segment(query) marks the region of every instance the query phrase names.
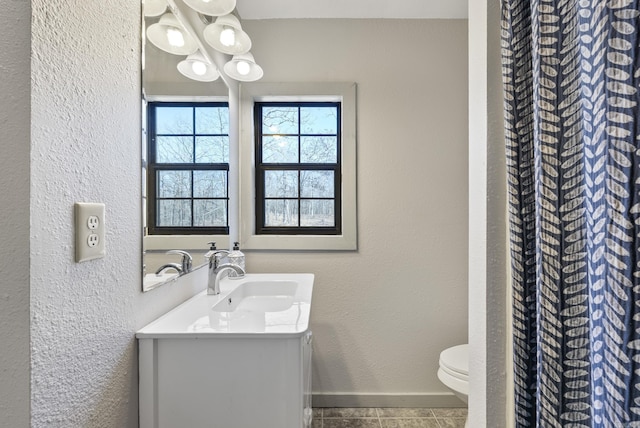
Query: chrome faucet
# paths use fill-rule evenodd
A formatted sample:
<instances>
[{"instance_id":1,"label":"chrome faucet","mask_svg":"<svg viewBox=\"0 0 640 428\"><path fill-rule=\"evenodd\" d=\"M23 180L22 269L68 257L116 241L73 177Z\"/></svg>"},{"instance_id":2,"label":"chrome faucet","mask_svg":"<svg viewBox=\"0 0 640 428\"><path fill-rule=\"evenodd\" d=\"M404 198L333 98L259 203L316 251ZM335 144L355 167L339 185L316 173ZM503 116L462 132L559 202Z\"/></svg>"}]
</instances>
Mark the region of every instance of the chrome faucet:
<instances>
[{"instance_id":1,"label":"chrome faucet","mask_svg":"<svg viewBox=\"0 0 640 428\"><path fill-rule=\"evenodd\" d=\"M210 269L212 268L211 263L213 263L213 269L217 269L222 259L229 254L229 250L216 250L216 243L212 241L207 243L210 245L210 250L205 255L205 259L209 261L210 265Z\"/></svg>"},{"instance_id":2,"label":"chrome faucet","mask_svg":"<svg viewBox=\"0 0 640 428\"><path fill-rule=\"evenodd\" d=\"M229 271L229 278L234 278L238 279L244 277L245 271L240 267L234 264L227 263L220 265L216 262L216 258L213 254L209 260L209 269L207 294L212 295L216 295L220 294L220 280L224 272Z\"/></svg>"},{"instance_id":3,"label":"chrome faucet","mask_svg":"<svg viewBox=\"0 0 640 428\"><path fill-rule=\"evenodd\" d=\"M211 252L211 257L213 260L214 265L213 268L216 269L220 266L221 262L221 260L229 254L229 250L214 250L212 254Z\"/></svg>"},{"instance_id":4,"label":"chrome faucet","mask_svg":"<svg viewBox=\"0 0 640 428\"><path fill-rule=\"evenodd\" d=\"M165 253L170 255L174 254L182 256L181 263L181 269L178 270L181 274L185 274L191 272L192 268L192 259L191 255L187 252L182 250L170 250Z\"/></svg>"},{"instance_id":5,"label":"chrome faucet","mask_svg":"<svg viewBox=\"0 0 640 428\"><path fill-rule=\"evenodd\" d=\"M183 269L181 264L175 263L168 263L163 265L155 272L157 276L158 275L163 274L165 270L172 269L176 270L180 276L181 275L183 274Z\"/></svg>"}]
</instances>

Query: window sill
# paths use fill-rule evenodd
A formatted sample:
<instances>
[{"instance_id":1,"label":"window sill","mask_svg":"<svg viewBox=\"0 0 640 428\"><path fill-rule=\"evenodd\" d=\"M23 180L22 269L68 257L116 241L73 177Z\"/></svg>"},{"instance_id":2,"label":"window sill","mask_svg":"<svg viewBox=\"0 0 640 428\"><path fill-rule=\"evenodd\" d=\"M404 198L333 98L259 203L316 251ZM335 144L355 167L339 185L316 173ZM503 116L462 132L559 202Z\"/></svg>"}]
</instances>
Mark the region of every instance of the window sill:
<instances>
[{"instance_id":1,"label":"window sill","mask_svg":"<svg viewBox=\"0 0 640 428\"><path fill-rule=\"evenodd\" d=\"M340 250L346 251L351 250L357 250L357 241L355 233L325 236L321 235L251 235L242 240L242 248L249 250L302 250L317 251Z\"/></svg>"},{"instance_id":2,"label":"window sill","mask_svg":"<svg viewBox=\"0 0 640 428\"><path fill-rule=\"evenodd\" d=\"M218 249L225 249L230 248L229 243L229 237L226 235L148 235L143 238L143 247L145 251L164 251L174 249L181 249L187 251L207 251L209 248L208 242L216 242Z\"/></svg>"}]
</instances>

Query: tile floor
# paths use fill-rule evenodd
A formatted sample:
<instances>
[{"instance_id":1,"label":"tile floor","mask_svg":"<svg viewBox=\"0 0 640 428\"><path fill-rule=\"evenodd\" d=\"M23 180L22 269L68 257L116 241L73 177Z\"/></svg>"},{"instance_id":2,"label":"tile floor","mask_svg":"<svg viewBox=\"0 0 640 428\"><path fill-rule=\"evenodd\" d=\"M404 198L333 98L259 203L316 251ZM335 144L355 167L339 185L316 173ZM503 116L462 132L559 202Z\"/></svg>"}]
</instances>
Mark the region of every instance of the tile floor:
<instances>
[{"instance_id":1,"label":"tile floor","mask_svg":"<svg viewBox=\"0 0 640 428\"><path fill-rule=\"evenodd\" d=\"M311 428L464 428L467 412L467 408L314 408L314 420Z\"/></svg>"}]
</instances>

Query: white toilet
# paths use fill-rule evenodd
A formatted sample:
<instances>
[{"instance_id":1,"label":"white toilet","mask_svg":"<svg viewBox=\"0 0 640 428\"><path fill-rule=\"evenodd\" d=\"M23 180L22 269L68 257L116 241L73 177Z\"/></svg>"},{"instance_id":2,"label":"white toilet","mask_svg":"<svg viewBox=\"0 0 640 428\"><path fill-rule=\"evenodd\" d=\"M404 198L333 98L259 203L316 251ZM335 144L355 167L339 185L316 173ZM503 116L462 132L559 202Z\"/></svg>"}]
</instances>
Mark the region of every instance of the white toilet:
<instances>
[{"instance_id":1,"label":"white toilet","mask_svg":"<svg viewBox=\"0 0 640 428\"><path fill-rule=\"evenodd\" d=\"M468 403L469 383L468 375L469 365L468 344L463 344L446 349L440 353L438 376L441 382L453 391L455 395L459 398L466 404ZM464 426L468 427L468 419Z\"/></svg>"}]
</instances>

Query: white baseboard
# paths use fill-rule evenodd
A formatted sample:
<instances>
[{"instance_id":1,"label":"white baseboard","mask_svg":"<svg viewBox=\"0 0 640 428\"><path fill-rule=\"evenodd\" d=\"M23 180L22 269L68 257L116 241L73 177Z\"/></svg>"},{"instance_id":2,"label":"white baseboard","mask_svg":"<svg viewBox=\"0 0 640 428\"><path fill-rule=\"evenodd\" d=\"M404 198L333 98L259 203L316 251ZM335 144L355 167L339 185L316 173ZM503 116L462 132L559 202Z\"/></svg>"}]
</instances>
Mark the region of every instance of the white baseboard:
<instances>
[{"instance_id":1,"label":"white baseboard","mask_svg":"<svg viewBox=\"0 0 640 428\"><path fill-rule=\"evenodd\" d=\"M421 407L425 408L450 407L467 407L463 402L451 393L399 394L369 393L355 394L357 393L313 393L312 398L313 407L349 407L353 408L362 407Z\"/></svg>"}]
</instances>

